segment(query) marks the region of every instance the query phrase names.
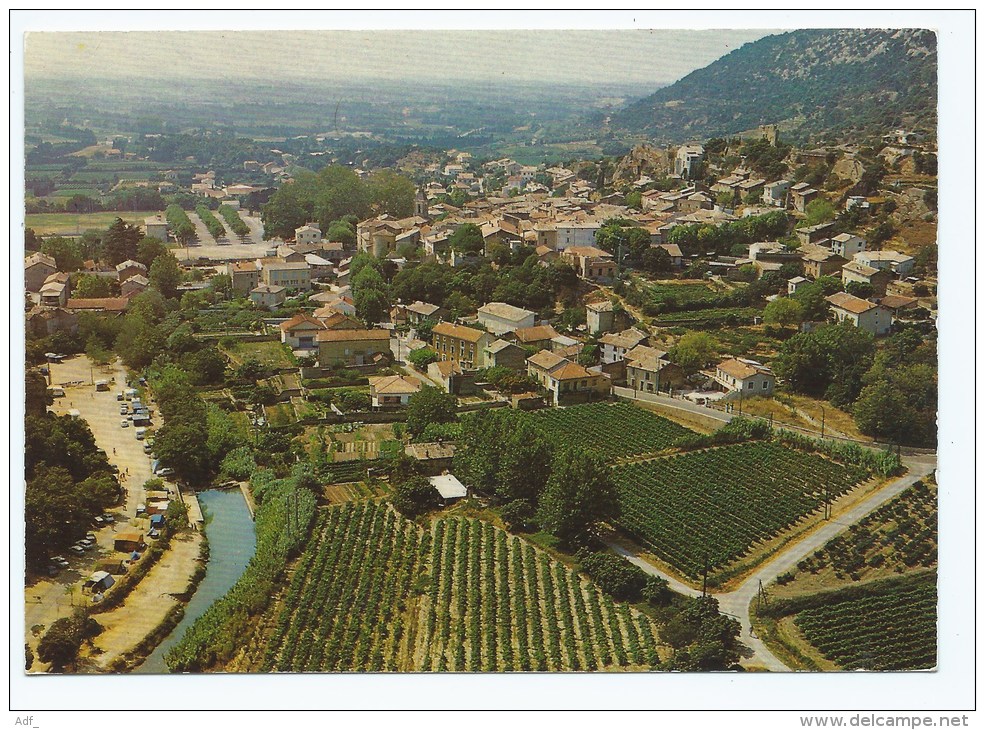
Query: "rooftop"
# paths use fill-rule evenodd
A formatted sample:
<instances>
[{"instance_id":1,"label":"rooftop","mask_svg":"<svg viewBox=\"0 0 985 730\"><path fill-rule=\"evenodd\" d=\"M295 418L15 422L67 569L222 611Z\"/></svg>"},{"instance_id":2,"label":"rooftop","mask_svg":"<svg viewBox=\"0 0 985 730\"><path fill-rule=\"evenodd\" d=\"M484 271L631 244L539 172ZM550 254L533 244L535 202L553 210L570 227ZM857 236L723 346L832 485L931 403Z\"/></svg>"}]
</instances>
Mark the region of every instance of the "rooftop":
<instances>
[{"instance_id":1,"label":"rooftop","mask_svg":"<svg viewBox=\"0 0 985 730\"><path fill-rule=\"evenodd\" d=\"M447 322L441 322L432 329L432 333L434 334L461 339L471 342L477 342L487 333L483 331Z\"/></svg>"},{"instance_id":2,"label":"rooftop","mask_svg":"<svg viewBox=\"0 0 985 730\"><path fill-rule=\"evenodd\" d=\"M367 378L372 391L378 394L401 395L418 393L421 388L420 382L407 376L397 375L371 377Z\"/></svg>"},{"instance_id":3,"label":"rooftop","mask_svg":"<svg viewBox=\"0 0 985 730\"><path fill-rule=\"evenodd\" d=\"M317 332L316 339L319 342L338 342L359 341L390 340L390 334L388 330L378 329L363 329L361 330L325 330Z\"/></svg>"},{"instance_id":4,"label":"rooftop","mask_svg":"<svg viewBox=\"0 0 985 730\"><path fill-rule=\"evenodd\" d=\"M429 479L430 484L437 490L443 499L450 499L467 497L467 488L452 474L444 474L439 476L431 477Z\"/></svg>"},{"instance_id":5,"label":"rooftop","mask_svg":"<svg viewBox=\"0 0 985 730\"><path fill-rule=\"evenodd\" d=\"M834 307L856 314L860 314L868 311L878 306L874 303L864 299L861 299L845 292L838 292L825 298Z\"/></svg>"},{"instance_id":6,"label":"rooftop","mask_svg":"<svg viewBox=\"0 0 985 730\"><path fill-rule=\"evenodd\" d=\"M535 314L534 312L507 304L502 302L491 302L478 309L479 313L517 322Z\"/></svg>"}]
</instances>

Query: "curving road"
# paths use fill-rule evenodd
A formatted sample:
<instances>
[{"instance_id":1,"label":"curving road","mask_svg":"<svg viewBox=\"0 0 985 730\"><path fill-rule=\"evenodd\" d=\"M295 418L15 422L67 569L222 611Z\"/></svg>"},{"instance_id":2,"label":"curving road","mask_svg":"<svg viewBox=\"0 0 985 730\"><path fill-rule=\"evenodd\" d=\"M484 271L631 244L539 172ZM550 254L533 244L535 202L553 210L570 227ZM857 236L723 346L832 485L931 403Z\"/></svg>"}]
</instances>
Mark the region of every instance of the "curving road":
<instances>
[{"instance_id":1,"label":"curving road","mask_svg":"<svg viewBox=\"0 0 985 730\"><path fill-rule=\"evenodd\" d=\"M749 609L758 592L760 584L767 586L780 575L792 569L802 560L812 554L836 536L897 495L918 480L932 473L936 467L936 455L904 456L903 463L908 470L905 475L885 486L833 520L778 553L761 566L733 591L722 593L709 593L718 599L721 611L739 621L742 627L741 640L750 651L743 663L764 667L773 672L792 671L776 657L752 631ZM614 543L607 543L612 550L650 574L667 580L671 589L688 596L700 596L701 592L660 571L645 559Z\"/></svg>"}]
</instances>

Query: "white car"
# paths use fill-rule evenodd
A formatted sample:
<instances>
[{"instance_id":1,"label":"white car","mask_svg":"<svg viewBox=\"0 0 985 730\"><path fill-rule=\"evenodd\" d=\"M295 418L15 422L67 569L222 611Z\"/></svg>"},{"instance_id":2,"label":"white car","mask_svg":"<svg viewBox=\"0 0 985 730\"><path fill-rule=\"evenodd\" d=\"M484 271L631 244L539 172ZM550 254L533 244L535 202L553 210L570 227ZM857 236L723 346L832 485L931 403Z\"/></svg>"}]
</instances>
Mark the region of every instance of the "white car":
<instances>
[{"instance_id":1,"label":"white car","mask_svg":"<svg viewBox=\"0 0 985 730\"><path fill-rule=\"evenodd\" d=\"M71 545L68 549L75 554L80 556L84 554L84 549L78 545Z\"/></svg>"},{"instance_id":2,"label":"white car","mask_svg":"<svg viewBox=\"0 0 985 730\"><path fill-rule=\"evenodd\" d=\"M124 420L121 420L121 428L128 428L130 425L130 421L126 419L122 419Z\"/></svg>"},{"instance_id":3,"label":"white car","mask_svg":"<svg viewBox=\"0 0 985 730\"><path fill-rule=\"evenodd\" d=\"M51 557L51 562L63 568L70 566L68 560L63 557L59 556Z\"/></svg>"}]
</instances>

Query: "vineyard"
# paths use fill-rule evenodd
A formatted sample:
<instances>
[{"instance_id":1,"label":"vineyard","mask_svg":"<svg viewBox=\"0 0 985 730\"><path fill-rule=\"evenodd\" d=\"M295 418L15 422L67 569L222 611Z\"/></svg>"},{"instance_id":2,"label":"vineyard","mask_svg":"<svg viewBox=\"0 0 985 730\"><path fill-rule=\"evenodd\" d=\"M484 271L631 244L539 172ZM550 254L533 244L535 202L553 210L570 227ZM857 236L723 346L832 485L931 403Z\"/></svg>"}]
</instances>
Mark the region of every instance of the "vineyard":
<instances>
[{"instance_id":1,"label":"vineyard","mask_svg":"<svg viewBox=\"0 0 985 730\"><path fill-rule=\"evenodd\" d=\"M485 522L462 518L440 519L426 532L379 502L362 501L324 509L308 548L300 558L265 647L256 651L252 666L261 671L571 671L651 666L659 661L657 627L649 618L625 606L617 606L588 582L542 552Z\"/></svg>"},{"instance_id":2,"label":"vineyard","mask_svg":"<svg viewBox=\"0 0 985 730\"><path fill-rule=\"evenodd\" d=\"M246 223L241 219L238 212L233 208L227 204L221 204L218 209L219 214L224 218L231 231L238 236L246 236L251 232Z\"/></svg>"},{"instance_id":3,"label":"vineyard","mask_svg":"<svg viewBox=\"0 0 985 730\"><path fill-rule=\"evenodd\" d=\"M869 474L859 467L847 467L824 458L769 442L754 442L727 446L615 467L614 472L621 512L617 525L647 546L655 555L691 578L700 577L706 557L710 572L723 568L747 553L755 544L766 542L824 504L826 497L833 499L849 491Z\"/></svg>"},{"instance_id":4,"label":"vineyard","mask_svg":"<svg viewBox=\"0 0 985 730\"><path fill-rule=\"evenodd\" d=\"M196 206L195 211L212 236L217 240L225 236L225 229L222 224L204 204L200 204Z\"/></svg>"},{"instance_id":5,"label":"vineyard","mask_svg":"<svg viewBox=\"0 0 985 730\"><path fill-rule=\"evenodd\" d=\"M840 600L841 591L825 598L825 605L809 608L797 614L794 621L807 640L829 659L845 670L897 671L935 668L937 660L937 603L936 572L925 572L913 580L903 579L883 582L868 592L855 592Z\"/></svg>"},{"instance_id":6,"label":"vineyard","mask_svg":"<svg viewBox=\"0 0 985 730\"><path fill-rule=\"evenodd\" d=\"M891 570L900 573L911 569L934 567L937 563L937 488L922 482L917 482L891 501L849 528L847 532L834 538L818 551L798 564L797 569L815 574L830 569L838 580L849 576L854 581L862 580L879 571Z\"/></svg>"},{"instance_id":7,"label":"vineyard","mask_svg":"<svg viewBox=\"0 0 985 730\"><path fill-rule=\"evenodd\" d=\"M535 422L552 442L560 445L581 447L593 451L608 460L659 451L673 446L681 437L693 435L693 432L673 422L630 404L621 403L611 404L600 403L574 406L568 408L543 410L534 415Z\"/></svg>"}]
</instances>

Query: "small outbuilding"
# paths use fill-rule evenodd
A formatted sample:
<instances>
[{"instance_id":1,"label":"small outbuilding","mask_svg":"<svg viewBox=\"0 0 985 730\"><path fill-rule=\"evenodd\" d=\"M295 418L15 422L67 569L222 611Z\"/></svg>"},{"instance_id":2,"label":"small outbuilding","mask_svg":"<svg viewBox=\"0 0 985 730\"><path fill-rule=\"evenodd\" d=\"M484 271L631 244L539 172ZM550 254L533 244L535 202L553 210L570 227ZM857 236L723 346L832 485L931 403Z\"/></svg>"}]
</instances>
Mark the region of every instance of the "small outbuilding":
<instances>
[{"instance_id":1,"label":"small outbuilding","mask_svg":"<svg viewBox=\"0 0 985 730\"><path fill-rule=\"evenodd\" d=\"M452 474L443 474L436 476L430 477L429 482L438 492L444 505L446 505L468 496L467 488Z\"/></svg>"},{"instance_id":2,"label":"small outbuilding","mask_svg":"<svg viewBox=\"0 0 985 730\"><path fill-rule=\"evenodd\" d=\"M105 571L95 571L83 585L83 590L90 590L93 592L102 592L106 590L110 587L115 584L115 580L111 574Z\"/></svg>"}]
</instances>

